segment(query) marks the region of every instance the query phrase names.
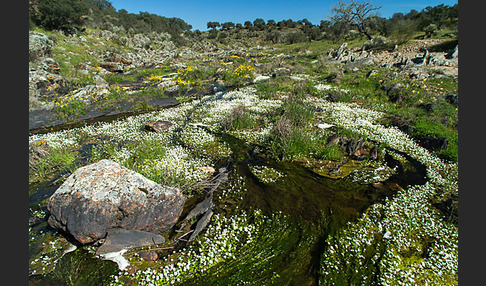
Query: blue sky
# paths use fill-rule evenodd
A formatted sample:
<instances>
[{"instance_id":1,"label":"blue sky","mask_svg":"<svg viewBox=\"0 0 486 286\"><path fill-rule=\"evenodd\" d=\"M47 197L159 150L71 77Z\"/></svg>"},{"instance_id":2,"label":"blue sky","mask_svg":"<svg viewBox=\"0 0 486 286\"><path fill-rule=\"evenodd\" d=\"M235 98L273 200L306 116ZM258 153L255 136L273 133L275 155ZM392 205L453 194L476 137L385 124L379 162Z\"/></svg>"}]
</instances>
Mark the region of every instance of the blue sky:
<instances>
[{"instance_id":1,"label":"blue sky","mask_svg":"<svg viewBox=\"0 0 486 286\"><path fill-rule=\"evenodd\" d=\"M224 22L243 23L248 20L253 22L257 18L261 18L266 21L272 19L277 22L283 20L291 19L295 21L304 19L305 18L314 24L319 25L321 20L329 19L331 12L331 7L336 4L339 0L310 0L290 1L286 0L282 1L272 0L245 0L235 1L211 0L203 1L187 0L183 1L173 0L139 0L135 1L125 0L109 0L113 5L116 10L124 9L131 13L147 12L170 18L175 17L180 18L189 24L193 26L193 30L198 29L202 31L207 30L207 22L211 21ZM389 18L396 12L408 13L412 9L419 11L428 6L435 6L441 4L451 6L459 2L456 0L424 0L420 1L414 0L370 0L369 2L383 7L378 11L382 17Z\"/></svg>"}]
</instances>

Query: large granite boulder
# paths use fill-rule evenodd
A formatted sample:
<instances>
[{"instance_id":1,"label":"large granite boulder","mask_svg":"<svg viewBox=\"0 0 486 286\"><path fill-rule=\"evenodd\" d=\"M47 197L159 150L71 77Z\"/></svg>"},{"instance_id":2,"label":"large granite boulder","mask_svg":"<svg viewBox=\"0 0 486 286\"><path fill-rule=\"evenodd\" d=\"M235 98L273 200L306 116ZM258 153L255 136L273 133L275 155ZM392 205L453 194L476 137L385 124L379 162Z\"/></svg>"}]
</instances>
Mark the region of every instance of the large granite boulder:
<instances>
[{"instance_id":1,"label":"large granite boulder","mask_svg":"<svg viewBox=\"0 0 486 286\"><path fill-rule=\"evenodd\" d=\"M177 221L181 213L186 199L179 189L160 185L146 178L140 174L121 166L115 162L105 159L95 163L79 168L70 176L66 180L49 199L48 208L50 215L48 221L50 226L68 232L78 241L83 244L90 243L105 237L108 231L113 228L120 228L130 230L138 230L157 233L170 229Z\"/></svg>"}]
</instances>

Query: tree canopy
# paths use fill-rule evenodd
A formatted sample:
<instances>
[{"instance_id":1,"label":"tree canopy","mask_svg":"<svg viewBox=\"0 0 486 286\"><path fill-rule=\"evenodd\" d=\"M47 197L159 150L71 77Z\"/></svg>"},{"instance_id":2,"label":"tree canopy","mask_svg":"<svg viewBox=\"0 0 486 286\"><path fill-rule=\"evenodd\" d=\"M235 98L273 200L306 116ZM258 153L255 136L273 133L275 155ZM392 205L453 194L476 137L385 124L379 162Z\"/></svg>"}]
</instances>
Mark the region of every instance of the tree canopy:
<instances>
[{"instance_id":1,"label":"tree canopy","mask_svg":"<svg viewBox=\"0 0 486 286\"><path fill-rule=\"evenodd\" d=\"M344 28L348 30L352 28L356 28L360 33L364 35L370 40L373 38L370 34L369 29L371 22L370 20L372 16L376 16L378 15L374 12L382 8L379 6L374 5L369 2L359 2L352 0L348 3L343 1L339 1L336 6L332 7L332 12L335 14L331 17L331 21L336 24L343 26Z\"/></svg>"}]
</instances>

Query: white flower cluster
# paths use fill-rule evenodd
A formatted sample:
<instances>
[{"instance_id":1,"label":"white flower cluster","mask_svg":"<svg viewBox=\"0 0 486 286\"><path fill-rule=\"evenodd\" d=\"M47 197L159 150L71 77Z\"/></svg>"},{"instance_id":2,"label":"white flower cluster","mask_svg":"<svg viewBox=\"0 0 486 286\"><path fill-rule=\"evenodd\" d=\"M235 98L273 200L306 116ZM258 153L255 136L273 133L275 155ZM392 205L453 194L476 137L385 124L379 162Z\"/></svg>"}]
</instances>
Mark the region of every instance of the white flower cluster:
<instances>
[{"instance_id":1,"label":"white flower cluster","mask_svg":"<svg viewBox=\"0 0 486 286\"><path fill-rule=\"evenodd\" d=\"M246 143L251 144L263 145L268 139L270 135L272 130L273 124L268 124L263 128L251 130L244 129L233 132L231 133L236 137L245 140Z\"/></svg>"},{"instance_id":2,"label":"white flower cluster","mask_svg":"<svg viewBox=\"0 0 486 286\"><path fill-rule=\"evenodd\" d=\"M354 131L371 139L385 144L392 148L407 154L422 163L427 167L427 175L431 182L444 187L451 192L457 193L457 164L449 163L444 162L432 154L426 149L420 146L407 135L395 127L386 127L382 125L373 123L377 120L384 116L384 113L361 108L355 103L334 103L319 99L313 99L308 101L315 104L323 110L323 114L326 114L326 119L336 125Z\"/></svg>"},{"instance_id":3,"label":"white flower cluster","mask_svg":"<svg viewBox=\"0 0 486 286\"><path fill-rule=\"evenodd\" d=\"M29 144L30 144L39 140L45 140L48 145L52 148L57 149L70 148L76 146L77 142L74 138L70 137L70 130L62 130L58 131L44 134L34 134L29 137Z\"/></svg>"},{"instance_id":4,"label":"white flower cluster","mask_svg":"<svg viewBox=\"0 0 486 286\"><path fill-rule=\"evenodd\" d=\"M231 154L231 150L225 142L220 142L216 137L209 133L205 130L196 126L190 125L186 125L183 129L179 134L179 139L183 141L185 145L189 148L205 155L220 157L227 157ZM205 153L210 152L210 155Z\"/></svg>"},{"instance_id":5,"label":"white flower cluster","mask_svg":"<svg viewBox=\"0 0 486 286\"><path fill-rule=\"evenodd\" d=\"M282 102L278 100L274 100L260 99L256 93L256 89L252 87L248 87L224 93L219 93L211 97L207 97L201 101L201 106L202 104L207 113L207 117L203 120L208 123L220 122L229 116L234 108L243 106L248 108L248 110L259 113L263 113L271 111L280 106Z\"/></svg>"},{"instance_id":6,"label":"white flower cluster","mask_svg":"<svg viewBox=\"0 0 486 286\"><path fill-rule=\"evenodd\" d=\"M357 183L368 184L377 182L381 182L386 180L396 173L396 169L391 168L386 165L382 165L376 168L364 168L352 171L349 176L352 181Z\"/></svg>"},{"instance_id":7,"label":"white flower cluster","mask_svg":"<svg viewBox=\"0 0 486 286\"><path fill-rule=\"evenodd\" d=\"M442 220L430 202L432 196L437 195L437 190L441 189L451 193L457 193L457 164L444 162L416 143L408 135L393 127L386 127L374 123L383 113L359 108L357 104L333 103L315 99L313 103L319 106L326 115L326 119L336 125L359 133L409 155L419 161L427 167L427 176L430 180L424 185L411 187L401 191L383 204L375 204L356 222L351 223L335 237L328 237L329 246L322 259L323 285L333 285L343 278L349 281L355 279L365 284L371 283L370 265L379 267L372 272L379 273L378 280L382 285L444 285L457 281L458 245L458 231L456 226Z\"/></svg>"},{"instance_id":8,"label":"white flower cluster","mask_svg":"<svg viewBox=\"0 0 486 286\"><path fill-rule=\"evenodd\" d=\"M229 196L237 196L247 191L247 189L245 185L244 177L237 175L231 179L231 184L228 188L221 190L221 194L218 199L222 199L225 198Z\"/></svg>"},{"instance_id":9,"label":"white flower cluster","mask_svg":"<svg viewBox=\"0 0 486 286\"><path fill-rule=\"evenodd\" d=\"M323 277L330 286L337 281L339 276L351 276L347 265L352 265L361 276L370 265L378 265L379 273L378 279L381 285L449 285L452 281L457 281L458 265L458 231L456 227L441 220L428 201L434 192L434 188L429 182L422 186L416 186L398 193L395 198L388 200L384 205L378 204L373 205L357 222L351 223L341 232L337 238L328 238L330 245L323 257L322 273L327 276Z\"/></svg>"},{"instance_id":10,"label":"white flower cluster","mask_svg":"<svg viewBox=\"0 0 486 286\"><path fill-rule=\"evenodd\" d=\"M211 163L207 160L193 157L188 150L180 146L171 146L166 148L166 151L164 155L156 159L146 160L142 163L141 172L144 176L152 178L160 178L159 181L165 182L173 180L179 181L182 177L186 182L195 183L202 180L207 176L207 172L197 167L205 166Z\"/></svg>"},{"instance_id":11,"label":"white flower cluster","mask_svg":"<svg viewBox=\"0 0 486 286\"><path fill-rule=\"evenodd\" d=\"M274 183L285 176L286 175L282 173L273 168L266 166L251 166L250 169L253 174L262 182L267 184L270 183Z\"/></svg>"},{"instance_id":12,"label":"white flower cluster","mask_svg":"<svg viewBox=\"0 0 486 286\"><path fill-rule=\"evenodd\" d=\"M203 273L212 267L224 261L234 259L237 249L243 245L251 243L258 234L258 229L255 224L249 224L249 216L244 213L227 218L217 214L212 217L212 223L207 229L205 234L195 241L196 242L180 252L176 252L164 259L166 264L158 269L147 268L146 270L140 270L135 273L139 285L168 285L183 281L195 276ZM259 212L256 211L257 217Z\"/></svg>"},{"instance_id":13,"label":"white flower cluster","mask_svg":"<svg viewBox=\"0 0 486 286\"><path fill-rule=\"evenodd\" d=\"M188 150L173 143L174 131L180 127L180 122L186 119L188 113L197 105L198 101L190 103L186 103L176 107L128 117L110 122L102 122L77 128L42 134L33 135L28 138L30 143L43 139L53 148L69 148L78 146L80 142L87 139L105 139L91 151L94 155L103 153L103 149L109 150L108 154L109 158L123 165L128 159L134 156L133 152L130 148L120 144L127 142L132 144L156 145L165 149L165 153L153 159L141 163L141 173L150 178L164 178L164 182L173 180L191 182L195 182L205 177L207 173L197 167L211 165L207 159L197 158ZM216 139L212 135L197 128L187 125L187 129L182 130L183 137L194 144L205 144ZM165 132L147 132L142 128L148 120L170 120L174 125ZM224 149L221 145L220 153L229 152L228 148Z\"/></svg>"},{"instance_id":14,"label":"white flower cluster","mask_svg":"<svg viewBox=\"0 0 486 286\"><path fill-rule=\"evenodd\" d=\"M116 149L111 159L112 160L120 164L120 165L124 165L125 162L133 155L131 150L130 149L125 147L121 147L120 149Z\"/></svg>"},{"instance_id":15,"label":"white flower cluster","mask_svg":"<svg viewBox=\"0 0 486 286\"><path fill-rule=\"evenodd\" d=\"M195 126L189 125L184 128L180 134L180 139L185 142L183 143L190 146L191 148L198 149L203 147L209 143L215 141L215 137L202 129Z\"/></svg>"}]
</instances>

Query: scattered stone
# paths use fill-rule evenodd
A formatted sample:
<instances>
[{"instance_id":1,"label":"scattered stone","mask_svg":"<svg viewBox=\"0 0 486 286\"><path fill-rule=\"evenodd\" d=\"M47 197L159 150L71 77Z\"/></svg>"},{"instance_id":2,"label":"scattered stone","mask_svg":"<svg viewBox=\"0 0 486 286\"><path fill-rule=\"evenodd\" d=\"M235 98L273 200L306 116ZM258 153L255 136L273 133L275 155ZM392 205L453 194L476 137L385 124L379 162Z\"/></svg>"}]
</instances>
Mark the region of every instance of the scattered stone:
<instances>
[{"instance_id":1,"label":"scattered stone","mask_svg":"<svg viewBox=\"0 0 486 286\"><path fill-rule=\"evenodd\" d=\"M72 98L75 99L86 102L86 103L90 103L92 99L99 98L109 94L108 86L107 84L105 85L88 85L82 88L76 90L72 92Z\"/></svg>"},{"instance_id":2,"label":"scattered stone","mask_svg":"<svg viewBox=\"0 0 486 286\"><path fill-rule=\"evenodd\" d=\"M344 57L343 56L347 54L347 50L348 46L347 42L346 42L342 44L334 54L333 56L336 60L340 60Z\"/></svg>"},{"instance_id":3,"label":"scattered stone","mask_svg":"<svg viewBox=\"0 0 486 286\"><path fill-rule=\"evenodd\" d=\"M347 68L356 67L366 65L372 65L376 63L376 59L372 57L364 57L366 58L352 59L346 61L345 66Z\"/></svg>"},{"instance_id":4,"label":"scattered stone","mask_svg":"<svg viewBox=\"0 0 486 286\"><path fill-rule=\"evenodd\" d=\"M94 81L96 86L99 87L108 87L108 83L100 76L99 75L95 75L93 78Z\"/></svg>"},{"instance_id":5,"label":"scattered stone","mask_svg":"<svg viewBox=\"0 0 486 286\"><path fill-rule=\"evenodd\" d=\"M125 65L129 65L133 63L128 59L122 56L112 52L110 52L104 57L105 61L110 62L121 63ZM108 32L110 31L105 31Z\"/></svg>"},{"instance_id":6,"label":"scattered stone","mask_svg":"<svg viewBox=\"0 0 486 286\"><path fill-rule=\"evenodd\" d=\"M323 122L320 122L316 124L317 127L324 130L325 129L326 129L336 126L334 125Z\"/></svg>"},{"instance_id":7,"label":"scattered stone","mask_svg":"<svg viewBox=\"0 0 486 286\"><path fill-rule=\"evenodd\" d=\"M165 121L159 120L158 121L150 120L145 124L144 129L149 131L156 132L162 132L167 130L174 125L173 124L173 123L169 121Z\"/></svg>"},{"instance_id":8,"label":"scattered stone","mask_svg":"<svg viewBox=\"0 0 486 286\"><path fill-rule=\"evenodd\" d=\"M397 84L382 86L382 90L384 90L387 94L388 97L391 102L396 103L402 102L404 99L404 95L403 91L404 85L401 83L395 83Z\"/></svg>"},{"instance_id":9,"label":"scattered stone","mask_svg":"<svg viewBox=\"0 0 486 286\"><path fill-rule=\"evenodd\" d=\"M447 60L446 62L445 56L442 54L433 54L435 55L430 55L427 62L427 65L440 66L448 66L449 64Z\"/></svg>"},{"instance_id":10,"label":"scattered stone","mask_svg":"<svg viewBox=\"0 0 486 286\"><path fill-rule=\"evenodd\" d=\"M69 89L69 85L67 81L60 75L55 73L51 73L43 69L38 69L29 71L29 92L35 97L42 97L59 94L64 94L68 93Z\"/></svg>"},{"instance_id":11,"label":"scattered stone","mask_svg":"<svg viewBox=\"0 0 486 286\"><path fill-rule=\"evenodd\" d=\"M182 211L186 199L179 189L160 185L131 170L121 166L117 163L110 160L103 159L96 163L81 167L71 174L49 199L47 208L50 213L48 222L51 227L70 233L76 240L83 244L94 242L105 237L108 231L113 228L122 228L128 230L139 230L151 232L162 232L171 228L177 221Z\"/></svg>"},{"instance_id":12,"label":"scattered stone","mask_svg":"<svg viewBox=\"0 0 486 286\"><path fill-rule=\"evenodd\" d=\"M141 251L137 253L140 257L146 261L156 261L158 258L158 254L154 251Z\"/></svg>"},{"instance_id":13,"label":"scattered stone","mask_svg":"<svg viewBox=\"0 0 486 286\"><path fill-rule=\"evenodd\" d=\"M458 94L449 94L445 96L446 101L447 101L451 104L457 107L458 105Z\"/></svg>"},{"instance_id":14,"label":"scattered stone","mask_svg":"<svg viewBox=\"0 0 486 286\"><path fill-rule=\"evenodd\" d=\"M101 67L108 71L112 72L123 73L124 66L123 63L115 62L103 62L105 63L100 63L100 67Z\"/></svg>"},{"instance_id":15,"label":"scattered stone","mask_svg":"<svg viewBox=\"0 0 486 286\"><path fill-rule=\"evenodd\" d=\"M407 68L407 69L410 79L416 79L420 80L425 79L430 77L430 74L428 73L423 69L414 67Z\"/></svg>"},{"instance_id":16,"label":"scattered stone","mask_svg":"<svg viewBox=\"0 0 486 286\"><path fill-rule=\"evenodd\" d=\"M273 74L272 72L272 77L275 78L275 77L290 76L291 74L291 73L290 69L284 68L277 68Z\"/></svg>"},{"instance_id":17,"label":"scattered stone","mask_svg":"<svg viewBox=\"0 0 486 286\"><path fill-rule=\"evenodd\" d=\"M133 36L133 37L129 39L127 44L128 44L129 47L143 49L147 49L150 47L151 41L149 38L142 34L137 34Z\"/></svg>"},{"instance_id":18,"label":"scattered stone","mask_svg":"<svg viewBox=\"0 0 486 286\"><path fill-rule=\"evenodd\" d=\"M405 133L407 133L411 130L411 126L413 126L413 120L411 119L404 119L403 117L397 116L390 116L392 117L387 117L383 118L383 122L388 122L387 126L388 125L396 126L398 129Z\"/></svg>"}]
</instances>

